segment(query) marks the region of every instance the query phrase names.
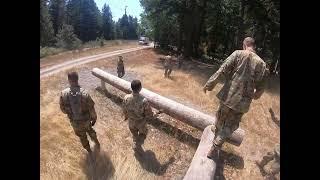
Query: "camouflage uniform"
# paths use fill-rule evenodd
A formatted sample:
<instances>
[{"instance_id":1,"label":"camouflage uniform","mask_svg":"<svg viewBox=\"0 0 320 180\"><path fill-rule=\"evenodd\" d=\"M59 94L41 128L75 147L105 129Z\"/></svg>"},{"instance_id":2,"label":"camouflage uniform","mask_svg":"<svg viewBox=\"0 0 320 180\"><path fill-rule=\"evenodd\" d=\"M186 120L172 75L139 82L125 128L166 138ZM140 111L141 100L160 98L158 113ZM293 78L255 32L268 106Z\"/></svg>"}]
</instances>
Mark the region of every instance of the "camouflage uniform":
<instances>
[{"instance_id":1,"label":"camouflage uniform","mask_svg":"<svg viewBox=\"0 0 320 180\"><path fill-rule=\"evenodd\" d=\"M117 67L117 71L118 77L121 77L119 78L123 77L125 73L123 60L118 60Z\"/></svg>"},{"instance_id":2,"label":"camouflage uniform","mask_svg":"<svg viewBox=\"0 0 320 180\"><path fill-rule=\"evenodd\" d=\"M218 82L218 78L223 75L225 78L225 82L223 87L217 96L220 101L220 106L217 115L217 119L216 130L212 129L215 133L214 146L221 146L224 142L239 126L239 124L244 113L248 112L251 102L254 97L255 91L262 93L264 89L264 86L268 71L266 67L266 63L257 55L253 52L246 50L236 50L230 55L215 74L213 74L205 85L206 90L212 90Z\"/></svg>"},{"instance_id":3,"label":"camouflage uniform","mask_svg":"<svg viewBox=\"0 0 320 180\"><path fill-rule=\"evenodd\" d=\"M172 65L173 67L172 58L171 56L165 56L164 65L165 71L164 75L165 77L169 77L172 71Z\"/></svg>"},{"instance_id":4,"label":"camouflage uniform","mask_svg":"<svg viewBox=\"0 0 320 180\"><path fill-rule=\"evenodd\" d=\"M131 93L133 94L129 94L124 97L123 105L123 109L125 117L129 122L129 128L133 136L133 137L134 146L136 146L139 140L145 141L144 140L146 137L147 132L146 123L148 119L153 118L153 113L151 107L148 102L144 97L137 93Z\"/></svg>"},{"instance_id":5,"label":"camouflage uniform","mask_svg":"<svg viewBox=\"0 0 320 180\"><path fill-rule=\"evenodd\" d=\"M273 152L268 152L266 156L264 156L262 160L259 164L263 169L263 170L268 176L273 177L280 173L280 146L278 143L275 147Z\"/></svg>"},{"instance_id":6,"label":"camouflage uniform","mask_svg":"<svg viewBox=\"0 0 320 180\"><path fill-rule=\"evenodd\" d=\"M86 150L91 151L88 139L86 133L88 133L91 138L96 144L96 145L100 145L96 135L96 133L92 126L91 122L96 122L97 116L94 107L94 102L91 98L89 94L82 88L78 86L73 88L67 88L61 92L60 101L60 108L63 113L68 115L70 121L75 133L80 139L82 145Z\"/></svg>"}]
</instances>

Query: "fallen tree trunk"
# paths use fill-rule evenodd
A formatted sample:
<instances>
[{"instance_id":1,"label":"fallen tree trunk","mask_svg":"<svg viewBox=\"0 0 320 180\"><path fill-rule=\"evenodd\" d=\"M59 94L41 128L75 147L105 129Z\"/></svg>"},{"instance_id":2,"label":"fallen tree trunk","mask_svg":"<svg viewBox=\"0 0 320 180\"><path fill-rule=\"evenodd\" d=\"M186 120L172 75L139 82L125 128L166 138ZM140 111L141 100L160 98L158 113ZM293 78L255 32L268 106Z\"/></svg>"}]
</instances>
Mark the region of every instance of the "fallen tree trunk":
<instances>
[{"instance_id":1,"label":"fallen tree trunk","mask_svg":"<svg viewBox=\"0 0 320 180\"><path fill-rule=\"evenodd\" d=\"M196 179L203 180L213 180L215 175L216 167L216 162L208 158L207 159L207 154L211 147L213 143L212 142L214 138L214 134L211 130L211 126L209 126L204 129L200 142L187 172L183 180L198 180Z\"/></svg>"},{"instance_id":2,"label":"fallen tree trunk","mask_svg":"<svg viewBox=\"0 0 320 180\"><path fill-rule=\"evenodd\" d=\"M190 125L203 131L207 126L214 124L216 122L216 118L214 117L193 109L174 101L159 95L148 90L143 88L140 93L143 96L148 100L151 106L157 109L161 109L162 111L170 116ZM92 71L92 74L100 79L101 79L101 86L105 89L105 82L117 88L126 93L131 93L131 83L127 81L110 74L98 68L94 68ZM240 145L243 139L244 133L243 129L238 128L227 141L232 144L238 146Z\"/></svg>"}]
</instances>

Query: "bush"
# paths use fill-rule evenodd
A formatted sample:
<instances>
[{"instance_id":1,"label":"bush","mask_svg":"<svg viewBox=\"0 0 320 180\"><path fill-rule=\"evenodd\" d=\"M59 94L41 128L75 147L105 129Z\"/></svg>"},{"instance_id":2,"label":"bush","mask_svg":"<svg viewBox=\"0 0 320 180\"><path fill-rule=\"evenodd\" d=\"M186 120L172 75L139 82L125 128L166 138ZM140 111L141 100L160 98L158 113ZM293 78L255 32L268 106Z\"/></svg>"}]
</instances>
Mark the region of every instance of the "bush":
<instances>
[{"instance_id":1,"label":"bush","mask_svg":"<svg viewBox=\"0 0 320 180\"><path fill-rule=\"evenodd\" d=\"M41 58L52 55L60 53L64 51L65 50L61 48L47 47L40 47L40 58Z\"/></svg>"},{"instance_id":2,"label":"bush","mask_svg":"<svg viewBox=\"0 0 320 180\"><path fill-rule=\"evenodd\" d=\"M81 44L81 40L77 38L73 31L73 27L70 25L63 24L62 28L59 31L56 38L57 42L56 45L57 47L70 50L79 48Z\"/></svg>"}]
</instances>

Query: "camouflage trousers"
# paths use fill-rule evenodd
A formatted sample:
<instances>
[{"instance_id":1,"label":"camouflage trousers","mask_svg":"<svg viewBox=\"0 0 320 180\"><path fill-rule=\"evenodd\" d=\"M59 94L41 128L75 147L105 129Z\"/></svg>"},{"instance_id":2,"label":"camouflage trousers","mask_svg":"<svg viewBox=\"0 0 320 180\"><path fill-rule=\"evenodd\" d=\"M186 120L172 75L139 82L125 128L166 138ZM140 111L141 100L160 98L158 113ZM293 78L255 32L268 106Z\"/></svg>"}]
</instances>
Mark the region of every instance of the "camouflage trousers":
<instances>
[{"instance_id":1,"label":"camouflage trousers","mask_svg":"<svg viewBox=\"0 0 320 180\"><path fill-rule=\"evenodd\" d=\"M164 75L165 77L169 77L172 71L172 67L168 66L165 66L165 71Z\"/></svg>"},{"instance_id":2,"label":"camouflage trousers","mask_svg":"<svg viewBox=\"0 0 320 180\"><path fill-rule=\"evenodd\" d=\"M118 77L121 78L125 75L125 72L123 71L117 71Z\"/></svg>"},{"instance_id":3,"label":"camouflage trousers","mask_svg":"<svg viewBox=\"0 0 320 180\"><path fill-rule=\"evenodd\" d=\"M75 133L80 139L82 146L88 151L90 151L90 146L89 142L87 138L87 133L93 141L97 144L99 144L95 130L92 128L91 123L90 121L71 121L71 124Z\"/></svg>"},{"instance_id":4,"label":"camouflage trousers","mask_svg":"<svg viewBox=\"0 0 320 180\"><path fill-rule=\"evenodd\" d=\"M268 152L267 155L265 155L260 163L261 166L266 174L270 176L274 176L280 172L280 160L276 155L274 152Z\"/></svg>"},{"instance_id":5,"label":"camouflage trousers","mask_svg":"<svg viewBox=\"0 0 320 180\"><path fill-rule=\"evenodd\" d=\"M234 131L239 128L239 124L243 115L243 113L239 112L233 110L221 103L220 104L220 105L216 115L217 121L215 126L214 127L213 125L211 130L215 133L215 136L213 142L216 147L221 147L224 142L225 142L227 138L229 138Z\"/></svg>"},{"instance_id":6,"label":"camouflage trousers","mask_svg":"<svg viewBox=\"0 0 320 180\"><path fill-rule=\"evenodd\" d=\"M148 131L146 125L146 121L144 120L140 122L139 122L135 120L129 119L129 129L133 136L133 140L134 144L140 143L144 143L143 142L145 139Z\"/></svg>"}]
</instances>

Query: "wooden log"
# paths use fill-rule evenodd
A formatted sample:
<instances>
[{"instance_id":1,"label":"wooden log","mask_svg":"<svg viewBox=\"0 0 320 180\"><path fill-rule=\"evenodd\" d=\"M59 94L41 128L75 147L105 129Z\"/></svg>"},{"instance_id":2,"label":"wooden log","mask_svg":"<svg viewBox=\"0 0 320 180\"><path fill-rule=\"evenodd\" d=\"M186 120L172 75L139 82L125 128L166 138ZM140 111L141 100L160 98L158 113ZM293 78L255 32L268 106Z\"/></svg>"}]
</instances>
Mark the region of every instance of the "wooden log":
<instances>
[{"instance_id":1,"label":"wooden log","mask_svg":"<svg viewBox=\"0 0 320 180\"><path fill-rule=\"evenodd\" d=\"M139 93L146 98L149 102L151 106L157 109L161 109L165 113L176 119L181 121L194 127L202 130L208 126L214 124L216 121L216 117L208 115L202 112L198 111L179 103L159 95L144 88ZM126 93L131 93L131 83L118 77L97 68L92 69L92 74L100 79L105 82L113 86ZM234 145L239 146L243 139L244 131L240 128L235 131L227 141L228 142Z\"/></svg>"},{"instance_id":2,"label":"wooden log","mask_svg":"<svg viewBox=\"0 0 320 180\"><path fill-rule=\"evenodd\" d=\"M187 172L183 180L213 180L215 175L216 167L216 163L215 161L208 158L207 159L207 154L213 144L214 134L211 130L211 126L207 126L209 127L206 127L202 134L200 142Z\"/></svg>"}]
</instances>

